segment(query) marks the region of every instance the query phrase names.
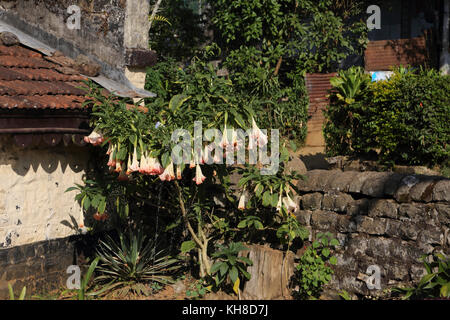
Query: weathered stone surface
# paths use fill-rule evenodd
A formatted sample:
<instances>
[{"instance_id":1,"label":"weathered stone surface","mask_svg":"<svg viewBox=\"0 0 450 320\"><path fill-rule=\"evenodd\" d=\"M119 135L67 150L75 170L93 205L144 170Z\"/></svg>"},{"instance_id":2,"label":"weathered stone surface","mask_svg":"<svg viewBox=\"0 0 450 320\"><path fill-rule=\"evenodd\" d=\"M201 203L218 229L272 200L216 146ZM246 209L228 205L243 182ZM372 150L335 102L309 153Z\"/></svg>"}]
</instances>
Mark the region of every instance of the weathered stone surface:
<instances>
[{"instance_id":1,"label":"weathered stone surface","mask_svg":"<svg viewBox=\"0 0 450 320\"><path fill-rule=\"evenodd\" d=\"M294 273L294 254L290 251L286 258L284 252L279 250L275 250L264 246L256 245L248 245L249 250L248 256L253 262L252 266L248 267L247 271L251 274L251 279L245 283L244 288L241 294L241 299L248 300L261 300L284 299L290 296L289 281Z\"/></svg>"},{"instance_id":2,"label":"weathered stone surface","mask_svg":"<svg viewBox=\"0 0 450 320\"><path fill-rule=\"evenodd\" d=\"M20 42L17 36L14 34L10 32L4 31L6 32L0 32L0 44L7 46L19 45L20 43Z\"/></svg>"},{"instance_id":3,"label":"weathered stone surface","mask_svg":"<svg viewBox=\"0 0 450 320\"><path fill-rule=\"evenodd\" d=\"M355 232L356 230L356 226L355 222L353 222L349 216L338 216L336 222L336 230L339 232L348 233Z\"/></svg>"},{"instance_id":4,"label":"weathered stone surface","mask_svg":"<svg viewBox=\"0 0 450 320\"><path fill-rule=\"evenodd\" d=\"M347 207L347 206L353 202L353 198L349 195L344 193L340 193L330 192L325 194L324 194L322 202L322 209L325 210L333 211L338 212L345 212Z\"/></svg>"},{"instance_id":5,"label":"weathered stone surface","mask_svg":"<svg viewBox=\"0 0 450 320\"><path fill-rule=\"evenodd\" d=\"M376 172L362 172L355 176L353 181L351 182L348 190L352 193L361 193L361 190L364 184L367 180L371 179L379 173Z\"/></svg>"},{"instance_id":6,"label":"weathered stone surface","mask_svg":"<svg viewBox=\"0 0 450 320\"><path fill-rule=\"evenodd\" d=\"M421 221L423 216L425 215L426 210L426 206L422 204L412 203L401 203L398 208L398 212L400 216L407 217L415 221Z\"/></svg>"},{"instance_id":7,"label":"weathered stone surface","mask_svg":"<svg viewBox=\"0 0 450 320\"><path fill-rule=\"evenodd\" d=\"M435 207L438 213L438 218L440 223L447 226L450 226L450 204L447 204L439 203L435 205Z\"/></svg>"},{"instance_id":8,"label":"weathered stone surface","mask_svg":"<svg viewBox=\"0 0 450 320\"><path fill-rule=\"evenodd\" d=\"M391 173L385 172L377 172L372 175L370 179L366 179L361 188L361 193L368 196L373 197L380 198L384 196L384 190L385 184L389 182L389 178L393 175Z\"/></svg>"},{"instance_id":9,"label":"weathered stone surface","mask_svg":"<svg viewBox=\"0 0 450 320\"><path fill-rule=\"evenodd\" d=\"M352 216L363 215L367 215L370 201L369 199L363 198L364 199L359 199L354 201L347 206L347 214L351 215Z\"/></svg>"},{"instance_id":10,"label":"weathered stone surface","mask_svg":"<svg viewBox=\"0 0 450 320\"><path fill-rule=\"evenodd\" d=\"M372 218L364 216L360 216L356 218L357 231L373 235L381 235L385 234L386 230L386 219L382 218Z\"/></svg>"},{"instance_id":11,"label":"weathered stone surface","mask_svg":"<svg viewBox=\"0 0 450 320\"><path fill-rule=\"evenodd\" d=\"M300 210L295 213L297 219L300 223L301 224L305 226L309 226L310 224L311 219L312 211L304 210Z\"/></svg>"},{"instance_id":12,"label":"weathered stone surface","mask_svg":"<svg viewBox=\"0 0 450 320\"><path fill-rule=\"evenodd\" d=\"M346 171L348 172L343 172L339 175L335 176L334 180L330 182L330 189L336 191L344 192L348 192L348 191L350 184L358 174L358 172L352 171Z\"/></svg>"},{"instance_id":13,"label":"weathered stone surface","mask_svg":"<svg viewBox=\"0 0 450 320\"><path fill-rule=\"evenodd\" d=\"M420 181L418 177L419 176L412 175L408 175L410 176L407 176L402 179L398 188L394 194L394 198L399 202L409 202L412 200L410 194L410 190Z\"/></svg>"},{"instance_id":14,"label":"weathered stone surface","mask_svg":"<svg viewBox=\"0 0 450 320\"><path fill-rule=\"evenodd\" d=\"M395 219L397 216L398 205L395 201L391 200L379 199L374 199L369 202L368 216L373 217L386 217Z\"/></svg>"},{"instance_id":15,"label":"weathered stone surface","mask_svg":"<svg viewBox=\"0 0 450 320\"><path fill-rule=\"evenodd\" d=\"M318 187L319 180L323 178L323 176L325 176L327 172L326 170L312 170L307 172L306 176L306 180L300 180L297 184L297 188L302 192L306 192L317 191L321 189Z\"/></svg>"},{"instance_id":16,"label":"weathered stone surface","mask_svg":"<svg viewBox=\"0 0 450 320\"><path fill-rule=\"evenodd\" d=\"M432 192L434 188L435 185L438 181L436 177L422 177L420 182L411 188L410 192L410 196L412 200L417 201L429 202L433 200L432 197Z\"/></svg>"},{"instance_id":17,"label":"weathered stone surface","mask_svg":"<svg viewBox=\"0 0 450 320\"><path fill-rule=\"evenodd\" d=\"M125 60L125 64L130 67L136 67L140 68L145 67L149 67L155 65L157 61L157 56L156 52L151 50L145 49L138 49L134 48L132 49L127 49L126 52Z\"/></svg>"},{"instance_id":18,"label":"weathered stone surface","mask_svg":"<svg viewBox=\"0 0 450 320\"><path fill-rule=\"evenodd\" d=\"M442 230L438 228L434 228L430 226L429 227L422 229L422 230L419 235L417 240L418 244L423 245L443 245L444 236Z\"/></svg>"},{"instance_id":19,"label":"weathered stone surface","mask_svg":"<svg viewBox=\"0 0 450 320\"><path fill-rule=\"evenodd\" d=\"M319 180L319 184L320 190L323 190L324 192L335 191L333 190L335 183L335 181L341 178L343 172L339 170L327 170L328 174L325 175L325 177Z\"/></svg>"},{"instance_id":20,"label":"weathered stone surface","mask_svg":"<svg viewBox=\"0 0 450 320\"><path fill-rule=\"evenodd\" d=\"M421 265L417 264L413 264L412 266L411 264L410 273L411 279L416 283L427 273L425 268Z\"/></svg>"},{"instance_id":21,"label":"weathered stone surface","mask_svg":"<svg viewBox=\"0 0 450 320\"><path fill-rule=\"evenodd\" d=\"M314 211L311 217L311 226L320 230L328 230L326 231L334 230L337 222L338 216L335 212L326 211L316 210L318 211Z\"/></svg>"},{"instance_id":22,"label":"weathered stone surface","mask_svg":"<svg viewBox=\"0 0 450 320\"><path fill-rule=\"evenodd\" d=\"M390 175L388 180L385 183L384 190L384 194L388 196L393 196L397 190L401 182L401 180L406 176L401 174L395 173L394 173Z\"/></svg>"},{"instance_id":23,"label":"weathered stone surface","mask_svg":"<svg viewBox=\"0 0 450 320\"><path fill-rule=\"evenodd\" d=\"M285 168L285 173L290 174L288 173L296 172L299 174L305 175L307 173L307 169L304 163L298 156L292 155Z\"/></svg>"},{"instance_id":24,"label":"weathered stone surface","mask_svg":"<svg viewBox=\"0 0 450 320\"><path fill-rule=\"evenodd\" d=\"M302 196L301 203L301 208L304 210L320 210L321 208L323 196L321 193L314 193L310 194L306 194Z\"/></svg>"},{"instance_id":25,"label":"weathered stone surface","mask_svg":"<svg viewBox=\"0 0 450 320\"><path fill-rule=\"evenodd\" d=\"M438 181L434 187L432 195L433 201L445 201L450 202L450 179L444 179L446 180L442 180Z\"/></svg>"},{"instance_id":26,"label":"weathered stone surface","mask_svg":"<svg viewBox=\"0 0 450 320\"><path fill-rule=\"evenodd\" d=\"M396 237L400 238L404 240L416 240L419 233L420 229L415 223L408 221L400 221L388 219L387 222L386 235L390 237Z\"/></svg>"}]
</instances>

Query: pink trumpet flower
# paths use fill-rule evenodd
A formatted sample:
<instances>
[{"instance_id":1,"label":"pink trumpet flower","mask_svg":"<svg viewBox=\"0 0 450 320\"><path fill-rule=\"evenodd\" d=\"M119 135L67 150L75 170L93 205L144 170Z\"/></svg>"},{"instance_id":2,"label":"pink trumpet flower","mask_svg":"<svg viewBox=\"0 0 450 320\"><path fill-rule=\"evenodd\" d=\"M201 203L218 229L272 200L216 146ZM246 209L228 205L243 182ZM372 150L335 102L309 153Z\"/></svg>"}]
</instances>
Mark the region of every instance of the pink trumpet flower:
<instances>
[{"instance_id":1,"label":"pink trumpet flower","mask_svg":"<svg viewBox=\"0 0 450 320\"><path fill-rule=\"evenodd\" d=\"M293 212L297 210L297 205L287 194L287 196L283 198L283 203L286 208L288 212Z\"/></svg>"},{"instance_id":2,"label":"pink trumpet flower","mask_svg":"<svg viewBox=\"0 0 450 320\"><path fill-rule=\"evenodd\" d=\"M149 166L150 174L153 175L158 175L163 174L164 170L165 171L159 162L158 159L154 158L150 158L149 162ZM173 165L171 162L172 170L172 177L173 175Z\"/></svg>"},{"instance_id":3,"label":"pink trumpet flower","mask_svg":"<svg viewBox=\"0 0 450 320\"><path fill-rule=\"evenodd\" d=\"M159 175L159 177L161 180L162 181L171 181L175 179L174 171L174 167L172 162L170 162L170 163L165 169L163 173Z\"/></svg>"},{"instance_id":4,"label":"pink trumpet flower","mask_svg":"<svg viewBox=\"0 0 450 320\"><path fill-rule=\"evenodd\" d=\"M90 135L86 137L84 137L84 141L87 143L89 143L95 146L97 146L104 142L104 137L102 133L96 129L94 129Z\"/></svg>"},{"instance_id":5,"label":"pink trumpet flower","mask_svg":"<svg viewBox=\"0 0 450 320\"><path fill-rule=\"evenodd\" d=\"M106 153L108 155L110 155L112 153L113 149L113 146L110 142L108 148L108 149Z\"/></svg>"},{"instance_id":6,"label":"pink trumpet flower","mask_svg":"<svg viewBox=\"0 0 450 320\"><path fill-rule=\"evenodd\" d=\"M199 185L204 182L204 181L206 178L203 174L202 172L199 164L197 164L196 167L196 175L193 179L193 181L195 181L197 185Z\"/></svg>"},{"instance_id":7,"label":"pink trumpet flower","mask_svg":"<svg viewBox=\"0 0 450 320\"><path fill-rule=\"evenodd\" d=\"M245 206L246 198L244 193L243 193L240 198L238 208L240 210L245 210Z\"/></svg>"},{"instance_id":8,"label":"pink trumpet flower","mask_svg":"<svg viewBox=\"0 0 450 320\"><path fill-rule=\"evenodd\" d=\"M107 165L110 167L115 167L116 163L116 160L114 158L115 150L116 146L114 145L109 145L111 146L111 150L109 150L109 159Z\"/></svg>"},{"instance_id":9,"label":"pink trumpet flower","mask_svg":"<svg viewBox=\"0 0 450 320\"><path fill-rule=\"evenodd\" d=\"M228 136L228 131L225 125L223 135L222 134L222 139L219 145L220 145L220 147L224 149L229 145Z\"/></svg>"},{"instance_id":10,"label":"pink trumpet flower","mask_svg":"<svg viewBox=\"0 0 450 320\"><path fill-rule=\"evenodd\" d=\"M252 118L252 135L255 139L256 138L259 147L266 145L268 143L268 139L267 135L265 135L257 125L253 117Z\"/></svg>"},{"instance_id":11,"label":"pink trumpet flower","mask_svg":"<svg viewBox=\"0 0 450 320\"><path fill-rule=\"evenodd\" d=\"M120 161L116 161L115 169L114 171L118 173L122 171L122 162Z\"/></svg>"},{"instance_id":12,"label":"pink trumpet flower","mask_svg":"<svg viewBox=\"0 0 450 320\"><path fill-rule=\"evenodd\" d=\"M139 164L137 152L136 147L134 148L133 157L131 163L132 164L128 166L128 169L130 172L134 172L139 171Z\"/></svg>"},{"instance_id":13,"label":"pink trumpet flower","mask_svg":"<svg viewBox=\"0 0 450 320\"><path fill-rule=\"evenodd\" d=\"M132 173L131 168L131 163L132 165L131 159L131 155L128 156L127 166L126 175L130 175Z\"/></svg>"}]
</instances>

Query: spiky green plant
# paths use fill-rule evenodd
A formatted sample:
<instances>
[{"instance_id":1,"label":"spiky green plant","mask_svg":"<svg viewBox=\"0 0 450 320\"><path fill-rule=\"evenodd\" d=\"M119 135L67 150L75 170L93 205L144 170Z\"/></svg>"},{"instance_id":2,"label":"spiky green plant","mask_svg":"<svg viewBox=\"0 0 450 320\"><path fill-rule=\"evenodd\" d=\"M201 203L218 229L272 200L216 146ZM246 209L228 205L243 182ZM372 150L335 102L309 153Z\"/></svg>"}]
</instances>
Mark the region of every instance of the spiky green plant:
<instances>
[{"instance_id":1,"label":"spiky green plant","mask_svg":"<svg viewBox=\"0 0 450 320\"><path fill-rule=\"evenodd\" d=\"M165 250L157 251L154 241L147 239L142 230L130 231L127 234L120 232L118 241L107 235L105 241L101 241L97 250L97 255L100 259L101 263L97 270L99 274L95 279L97 283L105 284L102 294L112 291L114 289L118 291L119 295L123 295L131 291L141 294L149 294L148 290L144 284L159 283L164 285L169 283L173 283L172 273L180 267L179 260L175 258L171 258Z\"/></svg>"},{"instance_id":2,"label":"spiky green plant","mask_svg":"<svg viewBox=\"0 0 450 320\"><path fill-rule=\"evenodd\" d=\"M15 300L15 295L12 287L10 283L8 283L8 287L10 298L10 300ZM26 291L26 286L24 286L18 298L18 300L23 300L25 299Z\"/></svg>"}]
</instances>

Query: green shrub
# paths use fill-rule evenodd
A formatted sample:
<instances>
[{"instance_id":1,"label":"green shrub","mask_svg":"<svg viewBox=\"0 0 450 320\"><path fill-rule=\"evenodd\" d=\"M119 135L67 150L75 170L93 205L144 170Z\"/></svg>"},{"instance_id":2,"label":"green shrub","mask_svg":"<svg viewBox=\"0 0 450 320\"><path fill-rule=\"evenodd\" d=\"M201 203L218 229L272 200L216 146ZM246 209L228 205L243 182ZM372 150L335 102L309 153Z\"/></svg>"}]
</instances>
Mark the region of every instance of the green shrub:
<instances>
[{"instance_id":1,"label":"green shrub","mask_svg":"<svg viewBox=\"0 0 450 320\"><path fill-rule=\"evenodd\" d=\"M441 164L450 158L450 99L450 76L441 76L437 71L429 70L411 70L401 69L395 70L393 75L390 79L373 83L368 83L366 75L354 68L339 73L339 79L332 80L333 89L330 95L330 104L325 113L328 120L324 127L324 133L327 145L327 154L332 155L340 155L363 156L371 152L376 152L383 163L415 165L430 165ZM355 97L342 96L345 87L351 87L350 91Z\"/></svg>"},{"instance_id":2,"label":"green shrub","mask_svg":"<svg viewBox=\"0 0 450 320\"><path fill-rule=\"evenodd\" d=\"M299 289L294 295L301 299L315 299L319 298L322 291L323 286L330 281L334 272L330 265L335 265L337 262L337 258L331 255L334 248L339 245L338 240L333 238L331 233L319 233L316 235L317 239L308 247L301 257L295 274L293 280L294 285L298 285Z\"/></svg>"}]
</instances>

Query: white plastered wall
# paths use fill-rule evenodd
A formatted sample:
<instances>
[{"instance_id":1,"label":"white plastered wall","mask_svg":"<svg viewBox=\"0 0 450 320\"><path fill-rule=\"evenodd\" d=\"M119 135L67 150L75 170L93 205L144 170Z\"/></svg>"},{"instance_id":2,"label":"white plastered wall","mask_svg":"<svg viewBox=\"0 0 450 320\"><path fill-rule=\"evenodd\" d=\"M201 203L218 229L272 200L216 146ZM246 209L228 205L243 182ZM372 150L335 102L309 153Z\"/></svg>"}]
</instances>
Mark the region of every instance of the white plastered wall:
<instances>
[{"instance_id":1,"label":"white plastered wall","mask_svg":"<svg viewBox=\"0 0 450 320\"><path fill-rule=\"evenodd\" d=\"M49 147L42 143L36 146L23 148L19 147L15 144L11 135L0 135L0 248L22 245L39 241L67 237L77 232L60 222L66 220L72 224L70 215L75 218L78 224L82 224L83 217L79 204L73 199L77 191L64 192L75 183L81 183L88 159L88 153L87 148L76 147L72 145L67 146Z\"/></svg>"}]
</instances>

